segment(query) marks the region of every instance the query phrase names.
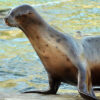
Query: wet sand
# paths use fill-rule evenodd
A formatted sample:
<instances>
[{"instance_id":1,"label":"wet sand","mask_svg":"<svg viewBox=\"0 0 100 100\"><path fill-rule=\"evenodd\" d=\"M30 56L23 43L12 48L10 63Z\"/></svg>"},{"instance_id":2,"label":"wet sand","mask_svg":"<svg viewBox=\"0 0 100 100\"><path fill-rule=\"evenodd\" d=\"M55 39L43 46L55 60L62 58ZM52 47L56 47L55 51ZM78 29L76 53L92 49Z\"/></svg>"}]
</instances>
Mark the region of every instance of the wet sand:
<instances>
[{"instance_id":1,"label":"wet sand","mask_svg":"<svg viewBox=\"0 0 100 100\"><path fill-rule=\"evenodd\" d=\"M6 94L8 93L0 93L0 100L85 100L83 99L82 99L78 93L72 94L65 93L65 94L51 95L47 95L33 94L24 94L12 93ZM99 100L100 98L100 92L96 92L96 95Z\"/></svg>"}]
</instances>

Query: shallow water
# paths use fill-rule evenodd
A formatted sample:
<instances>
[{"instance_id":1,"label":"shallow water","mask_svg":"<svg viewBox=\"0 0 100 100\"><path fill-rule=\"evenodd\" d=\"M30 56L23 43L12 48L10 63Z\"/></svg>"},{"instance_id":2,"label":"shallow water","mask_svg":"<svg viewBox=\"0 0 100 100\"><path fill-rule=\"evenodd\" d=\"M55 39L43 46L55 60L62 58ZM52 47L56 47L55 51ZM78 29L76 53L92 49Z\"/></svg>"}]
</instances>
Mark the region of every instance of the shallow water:
<instances>
[{"instance_id":1,"label":"shallow water","mask_svg":"<svg viewBox=\"0 0 100 100\"><path fill-rule=\"evenodd\" d=\"M100 31L100 1L98 0L0 0L0 91L9 92L11 92L16 91L16 92L34 89L47 89L48 85L48 81L46 73L40 60L31 45L26 37L23 33L23 32L16 28L12 28L5 25L3 19L7 14L9 9L21 4L26 3L30 4L35 7L35 8L48 23L60 31L64 32L77 37L88 35L99 35ZM60 92L62 93L69 89L71 90L77 88L67 85L69 84L63 84L60 88Z\"/></svg>"}]
</instances>

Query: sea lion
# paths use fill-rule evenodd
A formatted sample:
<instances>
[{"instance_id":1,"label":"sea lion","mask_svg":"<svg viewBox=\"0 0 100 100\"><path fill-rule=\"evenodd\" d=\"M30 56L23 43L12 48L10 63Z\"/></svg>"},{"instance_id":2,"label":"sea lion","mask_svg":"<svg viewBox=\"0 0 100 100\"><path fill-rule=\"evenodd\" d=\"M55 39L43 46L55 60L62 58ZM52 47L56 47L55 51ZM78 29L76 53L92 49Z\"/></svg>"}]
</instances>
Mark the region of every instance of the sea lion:
<instances>
[{"instance_id":1,"label":"sea lion","mask_svg":"<svg viewBox=\"0 0 100 100\"><path fill-rule=\"evenodd\" d=\"M11 11L7 17L5 19L6 24L9 26L13 27L17 27L21 29L25 34L27 36L31 43L41 60L48 74L50 89L47 91L41 92L43 91L28 91L24 93L32 93L51 94L56 94L57 91L61 83L61 82L70 83L68 84L78 85L78 90L81 96L86 99L91 100L97 100L93 91L93 86L100 86L100 44L99 46L100 40L100 36L90 37L86 37L80 40L76 39L69 35L66 35L56 30L49 25L42 18L36 11L32 6L25 4L12 9Z\"/></svg>"}]
</instances>

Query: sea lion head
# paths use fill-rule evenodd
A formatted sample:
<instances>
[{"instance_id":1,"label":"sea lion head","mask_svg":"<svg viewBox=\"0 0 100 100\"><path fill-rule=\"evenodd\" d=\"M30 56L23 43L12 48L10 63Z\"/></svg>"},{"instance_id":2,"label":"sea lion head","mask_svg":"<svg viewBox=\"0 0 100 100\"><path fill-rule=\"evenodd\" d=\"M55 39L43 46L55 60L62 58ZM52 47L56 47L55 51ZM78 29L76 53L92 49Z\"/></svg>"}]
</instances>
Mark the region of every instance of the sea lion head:
<instances>
[{"instance_id":1,"label":"sea lion head","mask_svg":"<svg viewBox=\"0 0 100 100\"><path fill-rule=\"evenodd\" d=\"M23 5L21 5L11 10L7 17L6 16L5 21L8 26L15 27L20 27L21 25L26 26L32 24L30 23L35 24L41 25L42 23L43 25L43 20L42 19L32 6L25 4Z\"/></svg>"}]
</instances>

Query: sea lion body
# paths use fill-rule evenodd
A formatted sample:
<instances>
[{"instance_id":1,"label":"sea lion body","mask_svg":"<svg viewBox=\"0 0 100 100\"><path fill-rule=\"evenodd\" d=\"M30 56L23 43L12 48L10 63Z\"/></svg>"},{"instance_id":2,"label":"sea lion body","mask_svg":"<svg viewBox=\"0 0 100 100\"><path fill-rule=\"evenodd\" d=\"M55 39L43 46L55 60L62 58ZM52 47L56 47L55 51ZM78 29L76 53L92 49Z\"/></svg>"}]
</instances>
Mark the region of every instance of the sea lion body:
<instances>
[{"instance_id":1,"label":"sea lion body","mask_svg":"<svg viewBox=\"0 0 100 100\"><path fill-rule=\"evenodd\" d=\"M47 38L47 35L46 37L44 36L43 38L44 40L40 42L37 48L40 50L36 50L39 56L45 67L45 68L49 74L61 81L65 82L69 82L73 84L75 84L77 81L77 68L73 65L68 56L67 57L68 52L66 52L66 48L67 44L66 43L64 47L62 44L67 41L67 37L66 39L65 36L62 36L62 39L60 35L62 34L57 34L57 36L55 35L54 37L54 33L53 35L52 33L50 37L50 32ZM38 39L37 41L39 41Z\"/></svg>"},{"instance_id":2,"label":"sea lion body","mask_svg":"<svg viewBox=\"0 0 100 100\"><path fill-rule=\"evenodd\" d=\"M100 42L100 36L90 36L83 38L82 43L84 50L85 60L86 58L87 62L89 68L91 72L92 82L93 86L100 86L100 44L99 46Z\"/></svg>"},{"instance_id":3,"label":"sea lion body","mask_svg":"<svg viewBox=\"0 0 100 100\"><path fill-rule=\"evenodd\" d=\"M19 27L26 35L30 41L35 50L40 58L48 74L49 80L50 89L48 91L44 92L36 91L30 91L25 93L37 93L52 94L56 94L61 82L64 82L69 83L74 85L78 85L78 90L82 97L87 98L90 100L97 100L93 91L92 85L95 86L100 86L100 61L100 45L99 47L100 40L100 36L92 37L87 37L80 40L74 38L68 35L65 35L58 31L54 29L44 21L36 11L31 6L27 5L21 5L11 11L7 18L5 18L6 23L10 26L15 27Z\"/></svg>"},{"instance_id":4,"label":"sea lion body","mask_svg":"<svg viewBox=\"0 0 100 100\"><path fill-rule=\"evenodd\" d=\"M66 43L67 40L66 40L62 38L59 44L58 41L57 43L55 36L53 42L51 37L50 40L51 43L46 44L48 43L46 41L45 45L45 46L42 47L45 49L41 50L43 49L39 50L43 53L40 53L39 55L41 59L41 60L45 66L47 71L51 74L55 74L52 76L56 76L54 77L61 79L61 81L66 82L72 84L70 83L77 85L77 80L78 70L75 66L70 59L71 59L71 58L70 54L68 58L68 56L67 47L68 47ZM94 37L88 37L84 38L80 41L78 41L79 42L80 42L77 46L76 50L77 49L80 49L76 52L80 54L78 55L81 55L81 61L85 59L86 59L87 63L87 68L88 66L91 72L92 82L93 86L100 86L100 49L99 45L100 41L100 36L96 36ZM73 39L68 36L68 38L70 38L70 42L73 43L71 42L77 43L77 41L78 40ZM66 37L67 37L67 36L63 36ZM81 47L78 46L83 46ZM49 40L45 40L47 41ZM80 51L81 50L83 51Z\"/></svg>"}]
</instances>

